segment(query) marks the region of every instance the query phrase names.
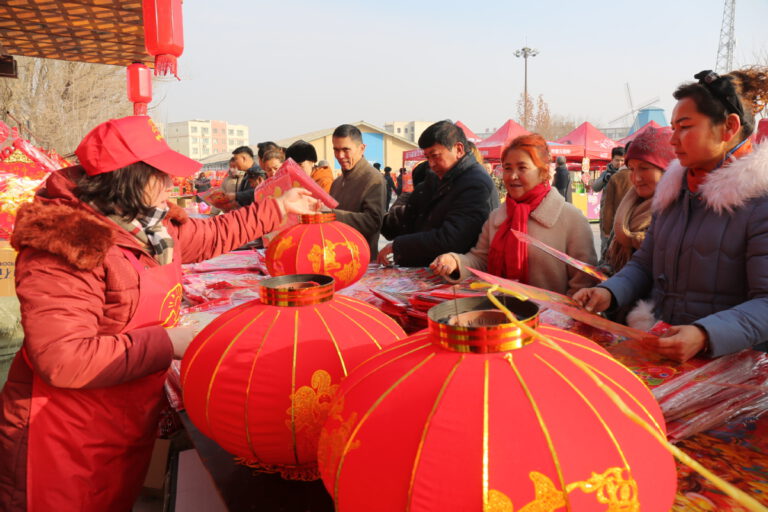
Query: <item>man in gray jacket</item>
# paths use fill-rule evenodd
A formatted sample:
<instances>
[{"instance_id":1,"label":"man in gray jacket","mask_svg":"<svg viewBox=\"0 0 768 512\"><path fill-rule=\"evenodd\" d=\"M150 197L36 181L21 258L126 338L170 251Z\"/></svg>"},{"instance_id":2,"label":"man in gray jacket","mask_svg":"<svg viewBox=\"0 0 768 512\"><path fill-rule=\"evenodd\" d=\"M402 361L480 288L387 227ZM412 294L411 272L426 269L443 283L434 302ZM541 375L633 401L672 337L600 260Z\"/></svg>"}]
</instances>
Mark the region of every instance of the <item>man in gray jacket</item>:
<instances>
[{"instance_id":1,"label":"man in gray jacket","mask_svg":"<svg viewBox=\"0 0 768 512\"><path fill-rule=\"evenodd\" d=\"M332 137L334 153L342 171L342 175L335 179L331 186L330 193L340 204L333 210L338 220L358 230L368 242L372 261L376 261L379 235L385 210L386 188L383 176L364 158L365 147L360 130L354 126L345 124L336 128Z\"/></svg>"}]
</instances>

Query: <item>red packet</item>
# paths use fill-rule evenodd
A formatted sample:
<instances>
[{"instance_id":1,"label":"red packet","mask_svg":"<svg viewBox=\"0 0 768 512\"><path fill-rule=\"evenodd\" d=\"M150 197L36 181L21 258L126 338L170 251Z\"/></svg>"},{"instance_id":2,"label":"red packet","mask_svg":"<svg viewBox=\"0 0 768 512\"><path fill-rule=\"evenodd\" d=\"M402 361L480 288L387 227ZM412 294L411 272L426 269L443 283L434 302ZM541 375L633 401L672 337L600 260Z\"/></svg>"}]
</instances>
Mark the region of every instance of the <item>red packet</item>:
<instances>
[{"instance_id":1,"label":"red packet","mask_svg":"<svg viewBox=\"0 0 768 512\"><path fill-rule=\"evenodd\" d=\"M663 337L667 332L671 326L671 325L665 322L661 321L657 321L653 326L648 332L653 335L659 337Z\"/></svg>"},{"instance_id":2,"label":"red packet","mask_svg":"<svg viewBox=\"0 0 768 512\"><path fill-rule=\"evenodd\" d=\"M523 242L534 246L563 262L597 279L602 282L608 279L608 276L602 272L596 267L586 263L560 251L529 235L516 230L511 230L516 237Z\"/></svg>"},{"instance_id":3,"label":"red packet","mask_svg":"<svg viewBox=\"0 0 768 512\"><path fill-rule=\"evenodd\" d=\"M273 176L262 183L255 190L255 200L260 201L268 197L279 197L287 190L294 187L301 187L307 189L313 197L319 200L327 207L332 209L338 207L338 202L308 176L298 164L294 160L289 158L283 164Z\"/></svg>"}]
</instances>

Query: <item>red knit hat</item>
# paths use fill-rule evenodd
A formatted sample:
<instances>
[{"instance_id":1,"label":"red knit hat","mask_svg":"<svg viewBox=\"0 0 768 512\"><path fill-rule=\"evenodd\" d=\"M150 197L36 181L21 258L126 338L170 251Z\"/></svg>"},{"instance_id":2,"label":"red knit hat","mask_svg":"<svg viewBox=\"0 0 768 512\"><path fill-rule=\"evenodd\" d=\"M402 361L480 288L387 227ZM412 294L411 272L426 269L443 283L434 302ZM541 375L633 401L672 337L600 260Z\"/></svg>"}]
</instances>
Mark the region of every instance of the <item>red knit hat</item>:
<instances>
[{"instance_id":1,"label":"red knit hat","mask_svg":"<svg viewBox=\"0 0 768 512\"><path fill-rule=\"evenodd\" d=\"M86 173L91 176L111 172L141 161L171 176L187 177L197 172L202 164L171 149L167 144L149 116L129 116L123 118L110 120L99 125L89 132L82 141L75 152Z\"/></svg>"},{"instance_id":2,"label":"red knit hat","mask_svg":"<svg viewBox=\"0 0 768 512\"><path fill-rule=\"evenodd\" d=\"M671 134L669 129L657 129L650 127L641 133L631 141L628 151L625 156L626 161L634 159L642 160L655 166L664 171L672 160L675 158L674 150L670 142Z\"/></svg>"}]
</instances>

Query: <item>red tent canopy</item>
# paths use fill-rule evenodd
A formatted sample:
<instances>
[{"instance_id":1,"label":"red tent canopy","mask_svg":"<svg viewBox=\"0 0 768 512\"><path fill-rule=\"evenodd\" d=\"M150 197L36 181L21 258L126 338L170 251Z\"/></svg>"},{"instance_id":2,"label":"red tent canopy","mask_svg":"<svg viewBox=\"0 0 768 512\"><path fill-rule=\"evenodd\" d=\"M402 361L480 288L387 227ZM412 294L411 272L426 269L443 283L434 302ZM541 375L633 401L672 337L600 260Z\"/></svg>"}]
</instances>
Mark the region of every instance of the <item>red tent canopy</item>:
<instances>
[{"instance_id":1,"label":"red tent canopy","mask_svg":"<svg viewBox=\"0 0 768 512\"><path fill-rule=\"evenodd\" d=\"M565 136L557 140L556 143L581 146L585 149L582 154L577 156L585 157L598 160L611 160L611 149L618 144L612 140L595 127L588 122L585 122Z\"/></svg>"},{"instance_id":2,"label":"red tent canopy","mask_svg":"<svg viewBox=\"0 0 768 512\"><path fill-rule=\"evenodd\" d=\"M462 129L464 133L466 138L471 142L478 144L482 139L476 135L473 131L462 122L460 121L456 121L456 125Z\"/></svg>"},{"instance_id":3,"label":"red tent canopy","mask_svg":"<svg viewBox=\"0 0 768 512\"><path fill-rule=\"evenodd\" d=\"M627 143L635 139L639 134L643 133L652 128L659 130L669 131L671 136L671 128L667 127L662 127L657 123L655 121L651 120L633 133L617 141L616 140L617 145L623 146Z\"/></svg>"},{"instance_id":4,"label":"red tent canopy","mask_svg":"<svg viewBox=\"0 0 768 512\"><path fill-rule=\"evenodd\" d=\"M500 159L501 153L504 147L516 137L531 133L513 120L509 119L493 134L476 145L485 159Z\"/></svg>"}]
</instances>

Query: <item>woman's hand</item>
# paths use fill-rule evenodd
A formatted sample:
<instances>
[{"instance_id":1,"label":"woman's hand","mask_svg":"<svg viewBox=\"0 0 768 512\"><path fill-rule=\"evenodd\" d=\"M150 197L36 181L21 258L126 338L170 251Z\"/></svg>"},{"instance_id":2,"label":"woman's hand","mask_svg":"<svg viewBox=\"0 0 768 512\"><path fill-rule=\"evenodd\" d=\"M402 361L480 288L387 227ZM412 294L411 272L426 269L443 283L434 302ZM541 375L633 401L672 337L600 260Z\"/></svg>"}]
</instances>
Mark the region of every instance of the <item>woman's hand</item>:
<instances>
[{"instance_id":1,"label":"woman's hand","mask_svg":"<svg viewBox=\"0 0 768 512\"><path fill-rule=\"evenodd\" d=\"M436 274L445 277L447 277L454 273L458 268L458 263L454 257L450 254L446 253L439 256L429 265L430 269Z\"/></svg>"},{"instance_id":2,"label":"woman's hand","mask_svg":"<svg viewBox=\"0 0 768 512\"><path fill-rule=\"evenodd\" d=\"M393 243L390 242L378 252L377 261L380 265L389 267L394 265L393 256Z\"/></svg>"},{"instance_id":3,"label":"woman's hand","mask_svg":"<svg viewBox=\"0 0 768 512\"><path fill-rule=\"evenodd\" d=\"M275 199L283 215L290 214L295 214L304 215L316 213L321 208L321 202L313 197L308 190L301 188L291 188L281 196Z\"/></svg>"},{"instance_id":4,"label":"woman's hand","mask_svg":"<svg viewBox=\"0 0 768 512\"><path fill-rule=\"evenodd\" d=\"M576 292L572 298L582 307L588 311L596 313L602 312L609 308L611 303L612 295L608 289L600 287L593 287L591 288L584 288Z\"/></svg>"},{"instance_id":5,"label":"woman's hand","mask_svg":"<svg viewBox=\"0 0 768 512\"><path fill-rule=\"evenodd\" d=\"M196 335L196 333L191 327L173 327L165 329L169 336L173 346L174 358L181 359L192 341Z\"/></svg>"},{"instance_id":6,"label":"woman's hand","mask_svg":"<svg viewBox=\"0 0 768 512\"><path fill-rule=\"evenodd\" d=\"M662 338L651 338L644 340L644 345L648 348L670 359L680 362L685 362L698 354L708 346L708 337L707 332L695 325L684 325L680 326L673 326L668 329Z\"/></svg>"}]
</instances>

